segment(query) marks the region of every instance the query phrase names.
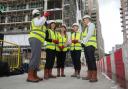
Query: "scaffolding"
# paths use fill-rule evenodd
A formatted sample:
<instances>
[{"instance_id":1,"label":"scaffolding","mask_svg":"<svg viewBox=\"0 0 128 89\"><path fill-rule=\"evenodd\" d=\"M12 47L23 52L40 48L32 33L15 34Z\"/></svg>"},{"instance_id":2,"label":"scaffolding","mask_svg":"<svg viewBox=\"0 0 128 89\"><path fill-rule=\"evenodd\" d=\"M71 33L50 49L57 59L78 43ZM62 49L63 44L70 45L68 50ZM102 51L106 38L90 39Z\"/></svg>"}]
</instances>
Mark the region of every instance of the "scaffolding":
<instances>
[{"instance_id":1,"label":"scaffolding","mask_svg":"<svg viewBox=\"0 0 128 89\"><path fill-rule=\"evenodd\" d=\"M28 32L30 29L30 22L32 18L32 17L31 13L33 9L39 9L43 14L44 9L46 10L44 11L49 11L53 14L47 19L50 20L57 20L62 23L62 0L5 0L7 1L2 0L1 2L0 0L0 9L2 9L2 14L0 16L0 32L5 33L3 34L11 33L20 32L18 33L24 32ZM47 5L47 7L43 7L45 6Z\"/></svg>"},{"instance_id":2,"label":"scaffolding","mask_svg":"<svg viewBox=\"0 0 128 89\"><path fill-rule=\"evenodd\" d=\"M9 66L11 71L15 70L16 69L20 69L22 64L21 55L20 46L14 43L2 40L0 40L1 45L0 46L0 53L1 53L0 57L0 61L7 62Z\"/></svg>"},{"instance_id":3,"label":"scaffolding","mask_svg":"<svg viewBox=\"0 0 128 89\"><path fill-rule=\"evenodd\" d=\"M95 23L97 26L98 21L99 21L97 17L98 14L96 13L100 13L97 10L97 5L95 1L97 1L98 0L0 0L0 11L3 13L0 13L0 33L2 33L6 35L10 35L15 34L13 35L22 34L28 34L30 30L30 25L32 18L32 14L31 14L33 9L39 9L41 12L42 13L45 11L49 11L51 14L52 15L47 18L49 20L47 21L54 20L58 23L57 24L58 27L63 23L67 25L69 33L71 31L71 27L73 23L77 22L82 25L82 23L80 19L78 19L78 11L76 10L79 10L81 14L81 16L84 16L86 14L92 13L90 14L92 18L92 19ZM90 5L95 6L89 10ZM102 36L99 36L99 40L101 40ZM101 44L103 44L102 41L98 42ZM90 1L94 1L93 3L88 2ZM100 30L102 29L97 29ZM98 32L100 32L99 30ZM100 33L99 35L101 35Z\"/></svg>"}]
</instances>

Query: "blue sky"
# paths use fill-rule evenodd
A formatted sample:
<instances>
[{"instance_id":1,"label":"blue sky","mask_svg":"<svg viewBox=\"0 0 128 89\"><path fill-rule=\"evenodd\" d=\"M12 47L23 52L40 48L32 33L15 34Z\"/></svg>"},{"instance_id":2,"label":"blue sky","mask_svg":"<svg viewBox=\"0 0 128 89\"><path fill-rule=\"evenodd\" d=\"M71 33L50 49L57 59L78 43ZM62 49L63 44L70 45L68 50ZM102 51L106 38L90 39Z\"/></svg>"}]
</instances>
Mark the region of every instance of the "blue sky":
<instances>
[{"instance_id":1,"label":"blue sky","mask_svg":"<svg viewBox=\"0 0 128 89\"><path fill-rule=\"evenodd\" d=\"M112 46L113 47L117 44L122 44L123 40L123 33L121 32L122 30L121 25L120 21L121 23L120 14L120 9L119 11L120 5L120 0L97 0L99 1L99 5L100 19L102 29L103 39L104 37L105 48L105 52L107 52L107 53L112 50Z\"/></svg>"}]
</instances>

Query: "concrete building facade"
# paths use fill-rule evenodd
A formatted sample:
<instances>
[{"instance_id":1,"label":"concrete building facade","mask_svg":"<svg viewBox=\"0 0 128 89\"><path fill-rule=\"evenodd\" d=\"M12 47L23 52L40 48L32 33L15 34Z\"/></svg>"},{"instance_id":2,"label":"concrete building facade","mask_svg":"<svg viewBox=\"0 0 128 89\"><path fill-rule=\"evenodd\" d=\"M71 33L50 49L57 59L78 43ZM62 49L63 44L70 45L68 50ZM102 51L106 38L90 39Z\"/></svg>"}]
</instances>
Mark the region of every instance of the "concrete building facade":
<instances>
[{"instance_id":1,"label":"concrete building facade","mask_svg":"<svg viewBox=\"0 0 128 89\"><path fill-rule=\"evenodd\" d=\"M122 25L123 39L125 43L128 39L128 0L120 0L121 2L121 6L120 10L121 18L122 22L121 20Z\"/></svg>"}]
</instances>

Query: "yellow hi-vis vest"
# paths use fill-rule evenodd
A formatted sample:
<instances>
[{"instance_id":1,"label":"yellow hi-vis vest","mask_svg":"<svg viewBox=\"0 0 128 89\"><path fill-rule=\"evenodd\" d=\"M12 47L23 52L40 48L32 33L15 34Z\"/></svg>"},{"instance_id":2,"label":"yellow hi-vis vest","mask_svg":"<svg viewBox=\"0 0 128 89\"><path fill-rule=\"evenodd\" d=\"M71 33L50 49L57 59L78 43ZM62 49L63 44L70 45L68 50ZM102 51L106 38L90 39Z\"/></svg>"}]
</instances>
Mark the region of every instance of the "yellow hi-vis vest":
<instances>
[{"instance_id":1,"label":"yellow hi-vis vest","mask_svg":"<svg viewBox=\"0 0 128 89\"><path fill-rule=\"evenodd\" d=\"M84 45L87 46L92 46L96 48L97 48L97 44L96 35L96 29L95 29L93 34L86 44ZM83 33L82 31L82 36L83 38L87 36L88 30L87 26L84 31Z\"/></svg>"},{"instance_id":2,"label":"yellow hi-vis vest","mask_svg":"<svg viewBox=\"0 0 128 89\"><path fill-rule=\"evenodd\" d=\"M46 26L42 25L44 26L35 26L34 21L33 19L31 22L31 28L30 26L31 30L29 36L29 38L35 38L39 40L40 40L43 44L45 40L45 36Z\"/></svg>"},{"instance_id":3,"label":"yellow hi-vis vest","mask_svg":"<svg viewBox=\"0 0 128 89\"><path fill-rule=\"evenodd\" d=\"M71 43L70 49L71 51L74 50L81 50L82 49L81 44L82 43L75 43L77 44ZM71 40L81 40L81 33L79 32L73 32L71 35Z\"/></svg>"},{"instance_id":4,"label":"yellow hi-vis vest","mask_svg":"<svg viewBox=\"0 0 128 89\"><path fill-rule=\"evenodd\" d=\"M58 33L50 29L48 29L49 37L49 39L56 40L58 40ZM48 42L47 40L46 49L56 50L58 44L52 43L54 42Z\"/></svg>"},{"instance_id":5,"label":"yellow hi-vis vest","mask_svg":"<svg viewBox=\"0 0 128 89\"><path fill-rule=\"evenodd\" d=\"M59 32L58 35L59 43L57 47L57 51L61 51L60 48L59 50L59 46L64 46L67 41L67 37L66 36L62 36ZM65 47L62 51L66 51L67 51L67 47Z\"/></svg>"}]
</instances>

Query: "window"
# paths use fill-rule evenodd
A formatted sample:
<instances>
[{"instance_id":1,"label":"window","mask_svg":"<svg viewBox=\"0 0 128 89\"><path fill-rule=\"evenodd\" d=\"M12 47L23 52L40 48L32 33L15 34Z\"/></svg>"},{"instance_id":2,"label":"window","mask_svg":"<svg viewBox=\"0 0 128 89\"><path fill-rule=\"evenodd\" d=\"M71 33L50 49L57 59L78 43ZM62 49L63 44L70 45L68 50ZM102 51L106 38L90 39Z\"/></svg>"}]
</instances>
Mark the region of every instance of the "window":
<instances>
[{"instance_id":1,"label":"window","mask_svg":"<svg viewBox=\"0 0 128 89\"><path fill-rule=\"evenodd\" d=\"M52 11L49 13L53 13L52 14L49 18L48 16L48 20L61 19L62 19L62 10L58 10L56 11Z\"/></svg>"},{"instance_id":2,"label":"window","mask_svg":"<svg viewBox=\"0 0 128 89\"><path fill-rule=\"evenodd\" d=\"M48 9L58 8L62 8L62 0L49 0L48 3Z\"/></svg>"},{"instance_id":3,"label":"window","mask_svg":"<svg viewBox=\"0 0 128 89\"><path fill-rule=\"evenodd\" d=\"M127 35L128 33L128 28L126 31Z\"/></svg>"},{"instance_id":4,"label":"window","mask_svg":"<svg viewBox=\"0 0 128 89\"><path fill-rule=\"evenodd\" d=\"M126 24L128 24L128 21L126 21Z\"/></svg>"},{"instance_id":5,"label":"window","mask_svg":"<svg viewBox=\"0 0 128 89\"><path fill-rule=\"evenodd\" d=\"M5 23L5 16L2 16L1 14L0 19L0 23Z\"/></svg>"},{"instance_id":6,"label":"window","mask_svg":"<svg viewBox=\"0 0 128 89\"><path fill-rule=\"evenodd\" d=\"M128 29L128 25L126 25L126 29Z\"/></svg>"},{"instance_id":7,"label":"window","mask_svg":"<svg viewBox=\"0 0 128 89\"><path fill-rule=\"evenodd\" d=\"M125 12L125 15L128 14L128 12Z\"/></svg>"},{"instance_id":8,"label":"window","mask_svg":"<svg viewBox=\"0 0 128 89\"><path fill-rule=\"evenodd\" d=\"M128 19L128 16L125 16L125 19Z\"/></svg>"},{"instance_id":9,"label":"window","mask_svg":"<svg viewBox=\"0 0 128 89\"><path fill-rule=\"evenodd\" d=\"M34 1L30 3L29 4L29 8L35 8L40 7L44 7L44 1L40 0L36 0L38 1Z\"/></svg>"}]
</instances>

